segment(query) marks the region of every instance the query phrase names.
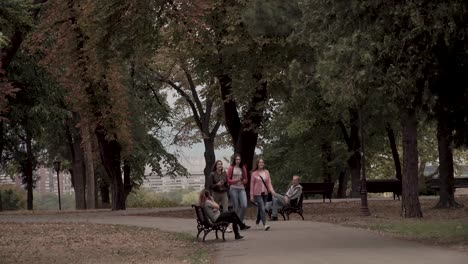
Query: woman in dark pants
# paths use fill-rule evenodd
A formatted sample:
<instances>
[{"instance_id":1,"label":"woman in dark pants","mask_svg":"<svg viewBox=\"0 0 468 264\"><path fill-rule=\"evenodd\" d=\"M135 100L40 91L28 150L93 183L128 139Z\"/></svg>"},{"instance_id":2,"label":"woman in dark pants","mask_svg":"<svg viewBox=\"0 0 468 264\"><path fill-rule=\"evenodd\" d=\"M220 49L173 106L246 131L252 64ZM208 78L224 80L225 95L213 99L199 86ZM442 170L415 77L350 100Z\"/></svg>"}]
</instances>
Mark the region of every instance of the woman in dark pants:
<instances>
[{"instance_id":1,"label":"woman in dark pants","mask_svg":"<svg viewBox=\"0 0 468 264\"><path fill-rule=\"evenodd\" d=\"M216 203L208 190L204 190L200 193L199 204L204 209L206 214L210 220L214 223L221 222L225 222L232 223L233 230L235 234L235 239L241 239L244 237L239 234L239 226L241 230L245 230L251 228L243 223L242 222L234 211L227 211L220 213L220 206Z\"/></svg>"}]
</instances>

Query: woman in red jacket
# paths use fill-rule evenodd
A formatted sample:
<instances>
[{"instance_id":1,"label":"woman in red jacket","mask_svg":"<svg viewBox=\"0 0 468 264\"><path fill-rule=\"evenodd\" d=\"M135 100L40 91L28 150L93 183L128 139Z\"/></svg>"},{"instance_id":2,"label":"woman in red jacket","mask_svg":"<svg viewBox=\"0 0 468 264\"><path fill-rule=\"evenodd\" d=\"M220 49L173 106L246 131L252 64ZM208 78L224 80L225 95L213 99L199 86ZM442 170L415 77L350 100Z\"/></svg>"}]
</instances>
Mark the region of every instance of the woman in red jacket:
<instances>
[{"instance_id":1,"label":"woman in red jacket","mask_svg":"<svg viewBox=\"0 0 468 264\"><path fill-rule=\"evenodd\" d=\"M240 154L235 154L232 163L228 169L227 176L227 180L230 186L230 197L233 205L233 209L237 214L242 222L244 223L244 218L247 207L247 198L245 190L245 186L247 185L248 181L247 168L243 165Z\"/></svg>"}]
</instances>

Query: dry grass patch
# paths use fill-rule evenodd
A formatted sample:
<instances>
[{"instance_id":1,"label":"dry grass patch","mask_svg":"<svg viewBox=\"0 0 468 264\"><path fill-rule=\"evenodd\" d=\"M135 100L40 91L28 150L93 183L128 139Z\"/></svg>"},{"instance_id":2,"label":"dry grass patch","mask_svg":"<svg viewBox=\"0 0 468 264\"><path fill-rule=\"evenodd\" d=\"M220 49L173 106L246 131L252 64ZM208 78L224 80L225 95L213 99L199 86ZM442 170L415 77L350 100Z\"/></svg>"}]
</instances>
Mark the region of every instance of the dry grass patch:
<instances>
[{"instance_id":1,"label":"dry grass patch","mask_svg":"<svg viewBox=\"0 0 468 264\"><path fill-rule=\"evenodd\" d=\"M212 263L211 252L207 246L196 242L191 235L168 233L153 229L112 225L65 223L29 224L17 223L0 223L0 257L1 263L101 263Z\"/></svg>"}]
</instances>

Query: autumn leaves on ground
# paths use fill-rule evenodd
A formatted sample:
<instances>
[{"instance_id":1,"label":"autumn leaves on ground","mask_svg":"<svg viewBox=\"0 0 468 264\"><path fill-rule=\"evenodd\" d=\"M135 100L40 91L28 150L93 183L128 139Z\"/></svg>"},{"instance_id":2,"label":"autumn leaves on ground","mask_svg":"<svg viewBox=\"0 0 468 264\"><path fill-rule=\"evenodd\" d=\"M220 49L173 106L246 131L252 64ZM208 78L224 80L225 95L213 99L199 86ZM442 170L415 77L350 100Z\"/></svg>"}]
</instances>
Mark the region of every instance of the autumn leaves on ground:
<instances>
[{"instance_id":1,"label":"autumn leaves on ground","mask_svg":"<svg viewBox=\"0 0 468 264\"><path fill-rule=\"evenodd\" d=\"M200 243L195 243L191 236L164 232L154 229L111 225L59 223L38 224L2 223L0 227L0 263L32 263L36 264L61 263L110 263L114 264L127 263L211 263L209 248Z\"/></svg>"}]
</instances>

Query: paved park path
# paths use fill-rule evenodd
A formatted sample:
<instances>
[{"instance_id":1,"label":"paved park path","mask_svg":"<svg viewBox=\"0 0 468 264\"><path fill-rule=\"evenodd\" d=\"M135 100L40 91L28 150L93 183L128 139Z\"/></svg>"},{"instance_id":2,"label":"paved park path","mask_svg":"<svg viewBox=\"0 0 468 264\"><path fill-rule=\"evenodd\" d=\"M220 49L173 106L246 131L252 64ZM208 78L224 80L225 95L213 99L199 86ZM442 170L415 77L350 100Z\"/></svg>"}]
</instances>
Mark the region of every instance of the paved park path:
<instances>
[{"instance_id":1,"label":"paved park path","mask_svg":"<svg viewBox=\"0 0 468 264\"><path fill-rule=\"evenodd\" d=\"M337 264L378 264L382 263L415 264L442 264L446 263L455 264L468 264L468 254L448 249L424 245L419 243L387 238L366 230L344 227L336 225L306 221L272 222L270 231L252 229L241 233L246 238L240 241L233 240L233 234L226 234L227 242L214 240L214 234L210 233L207 237L207 242L217 248L216 263L257 263L261 264L290 263ZM117 224L156 228L167 231L184 232L196 235L195 220L160 217L130 216L138 211L129 211L127 212L101 212L74 214L56 214L30 215L0 214L0 222L86 222L108 224Z\"/></svg>"}]
</instances>

